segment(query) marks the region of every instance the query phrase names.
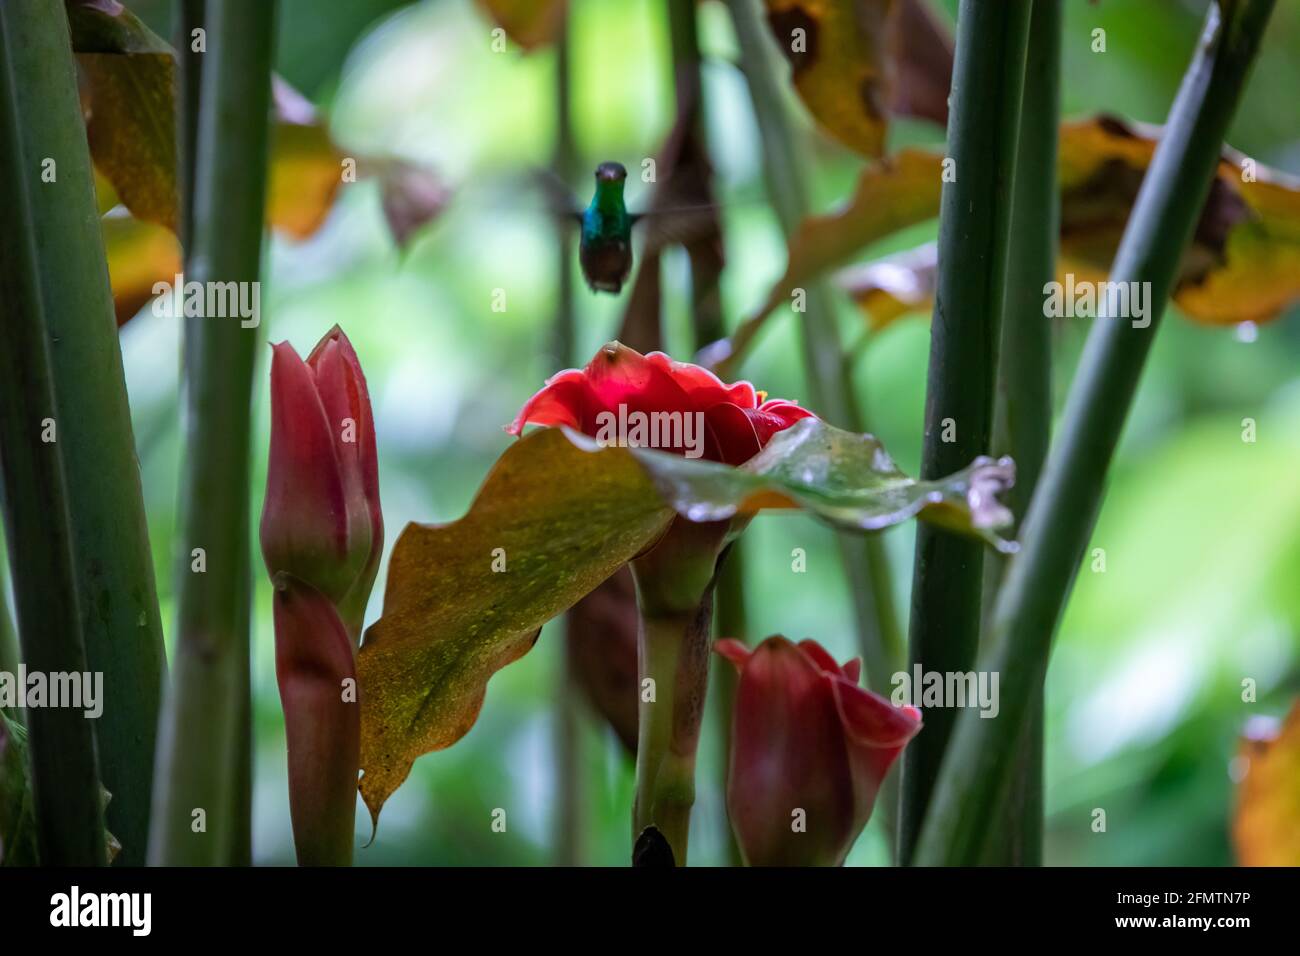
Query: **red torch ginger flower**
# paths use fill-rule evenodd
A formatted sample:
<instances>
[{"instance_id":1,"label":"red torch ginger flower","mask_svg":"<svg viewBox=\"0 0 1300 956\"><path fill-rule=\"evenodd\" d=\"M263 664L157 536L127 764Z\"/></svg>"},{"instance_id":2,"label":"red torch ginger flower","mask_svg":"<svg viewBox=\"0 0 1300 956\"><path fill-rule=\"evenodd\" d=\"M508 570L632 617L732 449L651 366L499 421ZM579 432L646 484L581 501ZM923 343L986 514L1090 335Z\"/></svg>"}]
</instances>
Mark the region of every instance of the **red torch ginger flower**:
<instances>
[{"instance_id":1,"label":"red torch ginger flower","mask_svg":"<svg viewBox=\"0 0 1300 956\"><path fill-rule=\"evenodd\" d=\"M733 715L727 801L732 827L748 865L841 865L870 816L878 790L891 765L921 726L920 712L912 706L896 707L886 699L858 686L859 661L855 659L840 667L820 645L809 639L796 644L780 636L772 636L753 650L730 638L716 642L715 651L735 664L740 674Z\"/></svg>"},{"instance_id":2,"label":"red torch ginger flower","mask_svg":"<svg viewBox=\"0 0 1300 956\"><path fill-rule=\"evenodd\" d=\"M742 464L764 447L774 434L813 414L794 403L776 399L768 400L747 381L726 385L711 372L699 366L675 361L659 351L644 355L615 341L603 347L583 370L571 369L556 374L526 403L507 431L518 436L527 424L570 427L607 444L639 445L735 465Z\"/></svg>"}]
</instances>

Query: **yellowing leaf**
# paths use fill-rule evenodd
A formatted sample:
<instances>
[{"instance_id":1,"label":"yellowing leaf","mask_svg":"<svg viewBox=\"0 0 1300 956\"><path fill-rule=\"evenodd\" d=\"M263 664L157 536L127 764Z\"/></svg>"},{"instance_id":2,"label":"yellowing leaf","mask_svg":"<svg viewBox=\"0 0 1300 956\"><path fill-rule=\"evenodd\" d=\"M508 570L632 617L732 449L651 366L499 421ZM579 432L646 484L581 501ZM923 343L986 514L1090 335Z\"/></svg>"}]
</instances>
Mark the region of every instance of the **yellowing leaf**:
<instances>
[{"instance_id":1,"label":"yellowing leaf","mask_svg":"<svg viewBox=\"0 0 1300 956\"><path fill-rule=\"evenodd\" d=\"M936 481L916 481L900 472L875 438L841 431L813 417L777 433L756 456L739 468L643 448L600 447L590 438L558 429L538 429L517 442L497 461L466 516L448 525L407 525L391 556L383 616L368 631L358 659L362 706L362 794L374 819L419 755L454 744L476 721L491 674L528 652L545 622L575 603L658 538L674 515L693 522L721 522L766 508L801 508L833 526L874 532L916 516L1005 547L993 532L1011 519L997 498L1013 481L1011 461L978 460L965 470Z\"/></svg>"},{"instance_id":2,"label":"yellowing leaf","mask_svg":"<svg viewBox=\"0 0 1300 956\"><path fill-rule=\"evenodd\" d=\"M174 234L163 226L122 215L110 215L100 219L117 321L120 327L154 297L154 285L160 282L173 283L182 266L180 245Z\"/></svg>"},{"instance_id":3,"label":"yellowing leaf","mask_svg":"<svg viewBox=\"0 0 1300 956\"><path fill-rule=\"evenodd\" d=\"M1238 762L1244 773L1239 784L1232 832L1238 860L1244 866L1300 866L1300 702L1296 702L1281 726L1252 723L1239 745Z\"/></svg>"},{"instance_id":4,"label":"yellowing leaf","mask_svg":"<svg viewBox=\"0 0 1300 956\"><path fill-rule=\"evenodd\" d=\"M952 43L917 0L766 0L768 21L778 46L791 64L793 84L810 112L832 136L864 155L876 159L883 154L889 113L907 113L946 122L946 102L951 80Z\"/></svg>"},{"instance_id":5,"label":"yellowing leaf","mask_svg":"<svg viewBox=\"0 0 1300 956\"><path fill-rule=\"evenodd\" d=\"M299 240L309 237L322 225L329 213L342 182L343 158L333 145L327 129L319 123L292 123L281 121L272 130L273 149L267 191L267 219L270 225Z\"/></svg>"},{"instance_id":6,"label":"yellowing leaf","mask_svg":"<svg viewBox=\"0 0 1300 956\"><path fill-rule=\"evenodd\" d=\"M1234 150L1225 150L1172 297L1189 318L1209 324L1270 321L1300 299L1300 181L1253 162ZM1159 128L1102 116L1063 125L1060 140L1062 205L1061 251L1058 272L1075 272L1077 278L1104 278L1161 133Z\"/></svg>"},{"instance_id":7,"label":"yellowing leaf","mask_svg":"<svg viewBox=\"0 0 1300 956\"><path fill-rule=\"evenodd\" d=\"M505 30L508 36L528 52L556 40L565 18L567 0L478 0L479 5L492 20Z\"/></svg>"},{"instance_id":8,"label":"yellowing leaf","mask_svg":"<svg viewBox=\"0 0 1300 956\"><path fill-rule=\"evenodd\" d=\"M171 48L116 0L75 0L67 5L76 58L86 80L83 99L89 144L94 164L112 184L119 198L135 216L175 230L177 201L175 122L173 109L174 59Z\"/></svg>"}]
</instances>

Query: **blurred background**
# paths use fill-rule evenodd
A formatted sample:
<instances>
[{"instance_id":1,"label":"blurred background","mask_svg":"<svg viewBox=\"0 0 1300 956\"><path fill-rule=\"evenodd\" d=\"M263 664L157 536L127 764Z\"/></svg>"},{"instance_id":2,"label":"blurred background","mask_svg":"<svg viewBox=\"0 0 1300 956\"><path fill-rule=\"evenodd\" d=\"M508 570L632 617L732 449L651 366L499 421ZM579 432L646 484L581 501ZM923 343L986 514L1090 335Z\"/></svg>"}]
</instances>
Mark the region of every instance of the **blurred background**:
<instances>
[{"instance_id":1,"label":"blurred background","mask_svg":"<svg viewBox=\"0 0 1300 956\"><path fill-rule=\"evenodd\" d=\"M1158 337L1091 548L1065 616L1048 683L1046 861L1052 864L1229 864L1235 741L1249 717L1284 713L1300 682L1300 313L1255 329L1207 328L1170 315ZM374 181L345 185L324 227L302 243L273 237L263 286L263 335L306 352L336 322L346 330L363 362L375 408L388 547L407 522L455 520L510 439L501 427L564 360L552 353L558 286L553 225L542 206L509 185L512 176L550 162L556 129L554 49L491 51L491 23L471 0L352 0L323 14L311 0L283 0L277 70L320 108L344 154L393 154L433 167L453 192L448 207L401 251L392 243ZM565 692L562 645L549 625L533 652L492 679L479 723L454 748L424 757L387 806L374 844L357 853L357 864L544 864L557 859L557 695ZM635 170L659 151L675 116L670 42L663 0L571 0L572 123L583 191L597 162L614 159L629 167L629 203L645 197ZM1063 116L1103 111L1161 124L1196 41L1206 0L1066 0ZM699 6L707 138L723 208L727 265L722 280L725 315L732 326L760 303L785 266L784 238L764 193L762 151L726 8L709 1ZM814 637L843 659L855 655L852 609L831 533L807 517L766 514L744 536L749 641L775 633ZM179 323L145 309L121 331L165 625L173 626L173 534L181 452L178 395ZM915 315L872 337L857 371L857 391L871 426L906 472L918 472L928 344L928 319ZM1300 174L1300 5L1279 3L1230 142L1262 163ZM292 864L281 712L274 678L269 586L257 562L253 679L256 708L255 860ZM610 730L583 706L578 731L579 859L620 866L629 858L632 763ZM745 362L743 375L774 395L808 402L793 315L782 309ZM726 861L718 721L708 719L702 744L691 862L704 866ZM792 94L790 105L809 144L815 206L824 212L846 198L864 161L819 133ZM615 334L627 298L589 295L575 261L577 354L584 359ZM667 350L690 358L686 254L676 248L664 257ZM1063 397L1090 320L1062 319L1056 330L1056 394ZM899 608L908 607L913 529L887 532ZM258 375L254 504L260 513L268 435L267 366ZM888 862L878 813L850 857L850 865ZM941 129L896 119L888 145L941 144ZM929 222L872 247L871 258L914 246L937 234ZM865 321L846 297L836 303L846 343ZM168 37L167 3L128 4ZM794 547L806 549L808 573L791 573ZM493 809L508 811L507 833L491 832ZM368 620L378 617L385 571L381 569ZM1242 702L1242 679L1257 681L1258 701ZM1106 810L1107 833L1092 832L1093 808ZM1106 53L1091 51L1094 28L1107 30ZM933 4L950 28L957 0ZM1242 441L1242 419L1257 422L1257 441ZM493 289L505 289L506 310L492 310ZM363 808L357 818L363 843L369 828Z\"/></svg>"}]
</instances>

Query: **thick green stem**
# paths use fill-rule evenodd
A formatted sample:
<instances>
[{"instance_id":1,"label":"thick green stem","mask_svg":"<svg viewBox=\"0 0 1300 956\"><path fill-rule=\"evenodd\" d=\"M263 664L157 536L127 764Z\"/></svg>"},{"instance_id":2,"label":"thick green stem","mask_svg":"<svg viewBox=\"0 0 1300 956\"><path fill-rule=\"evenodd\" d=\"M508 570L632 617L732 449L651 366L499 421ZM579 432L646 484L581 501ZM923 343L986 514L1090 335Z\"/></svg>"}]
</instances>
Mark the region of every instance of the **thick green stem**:
<instances>
[{"instance_id":1,"label":"thick green stem","mask_svg":"<svg viewBox=\"0 0 1300 956\"><path fill-rule=\"evenodd\" d=\"M671 862L678 866L686 865L690 814L694 799L694 773L697 748L707 692L713 617L713 596L719 557L727 539L742 530L727 523L697 524L678 518L655 546L632 562L640 619L638 633L638 740L633 821L634 864L647 865Z\"/></svg>"},{"instance_id":2,"label":"thick green stem","mask_svg":"<svg viewBox=\"0 0 1300 956\"><path fill-rule=\"evenodd\" d=\"M0 4L0 205L7 219L0 237L0 297L4 344L0 354L0 477L24 663L32 672L82 674L88 669L76 552L79 538L69 494L73 434L85 425L69 420L67 406L58 404L54 330L60 311L79 301L98 319L112 323L111 306L96 314L93 306L106 292L106 273L94 209L88 154L76 89L76 79L63 5L55 0L20 0ZM103 815L93 725L76 706L42 706L27 709L39 856L46 865L103 865L106 861ZM130 448L130 428L98 436L106 448L124 437Z\"/></svg>"},{"instance_id":3,"label":"thick green stem","mask_svg":"<svg viewBox=\"0 0 1300 956\"><path fill-rule=\"evenodd\" d=\"M727 0L740 45L741 61L760 130L770 197L786 234L791 235L809 211L809 194L805 173L807 165L797 144L779 84L785 69L773 47L756 0ZM868 686L877 690L888 688L901 656L901 633L894 606L890 569L881 537L844 533L837 536L842 560L853 592L859 644L866 665ZM850 430L861 431L864 426L842 358L842 345L835 319L834 298L824 281L809 282L801 327L806 382L812 407L825 419Z\"/></svg>"},{"instance_id":4,"label":"thick green stem","mask_svg":"<svg viewBox=\"0 0 1300 956\"><path fill-rule=\"evenodd\" d=\"M111 296L94 196L90 157L77 92L66 17L60 3L24 2L7 5L12 78L19 81L11 105L22 142L22 175L33 177L27 196L40 272L38 277L58 421L58 439L68 488L73 492L67 503L81 598L83 644L89 669L103 675L103 715L94 724L102 780L113 796L107 820L123 846L119 863L143 864L149 816L156 728L165 667L163 641L138 465ZM49 59L24 73L32 44L39 44Z\"/></svg>"},{"instance_id":5,"label":"thick green stem","mask_svg":"<svg viewBox=\"0 0 1300 956\"><path fill-rule=\"evenodd\" d=\"M921 476L930 479L954 472L989 451L1000 320L1003 311L1011 215L1011 191L1015 167L1031 0L1007 0L997 3L963 0L959 12L948 141L952 177L943 184L939 242L939 272L932 324ZM978 651L984 545L923 523L917 529L911 609L910 664L927 672L950 673L970 671ZM955 717L955 710L932 707L925 712L925 728L904 752L899 846L900 861L909 863Z\"/></svg>"},{"instance_id":6,"label":"thick green stem","mask_svg":"<svg viewBox=\"0 0 1300 956\"><path fill-rule=\"evenodd\" d=\"M259 315L186 318L187 458L183 477L177 661L160 741L160 770L150 848L150 862L169 864L217 864L247 859L248 758L250 541L249 488L250 404ZM236 283L249 297L258 289L267 155L274 4L260 0L211 0L195 171L194 239L187 282Z\"/></svg>"},{"instance_id":7,"label":"thick green stem","mask_svg":"<svg viewBox=\"0 0 1300 956\"><path fill-rule=\"evenodd\" d=\"M1051 323L1043 314L1043 288L1054 279L1059 223L1057 172L1061 38L1061 0L1033 0L1015 181L1005 311L1003 315L992 449L995 456L1010 455L1017 464L1016 483L1006 497L1018 524L1023 519L1047 453L1051 421ZM1001 805L984 863L1006 865L1041 865L1043 824L1043 704L1041 693L1030 709L1009 796ZM986 565L982 606L984 619L988 622L1006 564L1000 555L991 555Z\"/></svg>"},{"instance_id":8,"label":"thick green stem","mask_svg":"<svg viewBox=\"0 0 1300 956\"><path fill-rule=\"evenodd\" d=\"M981 719L974 710L960 716L915 858L922 864L970 864L982 858L990 821L1007 792L1024 723L1044 681L1053 636L1100 507L1106 475L1182 256L1192 236L1220 158L1223 140L1273 5L1273 0L1241 0L1224 6L1212 5L1194 60L1187 71L1121 241L1109 281L1147 283L1149 312L1145 317L1097 315L1064 411L1060 433L1050 452L1023 527L1020 553L1012 560L994 613L991 645L980 666L1000 674L1000 711L997 719Z\"/></svg>"},{"instance_id":9,"label":"thick green stem","mask_svg":"<svg viewBox=\"0 0 1300 956\"><path fill-rule=\"evenodd\" d=\"M690 817L695 795L694 779L697 745L707 687L712 617L712 589L707 590L697 607L680 613L643 615L638 641L640 696L633 839L640 846L647 828L655 828L671 850L675 865L686 865Z\"/></svg>"}]
</instances>

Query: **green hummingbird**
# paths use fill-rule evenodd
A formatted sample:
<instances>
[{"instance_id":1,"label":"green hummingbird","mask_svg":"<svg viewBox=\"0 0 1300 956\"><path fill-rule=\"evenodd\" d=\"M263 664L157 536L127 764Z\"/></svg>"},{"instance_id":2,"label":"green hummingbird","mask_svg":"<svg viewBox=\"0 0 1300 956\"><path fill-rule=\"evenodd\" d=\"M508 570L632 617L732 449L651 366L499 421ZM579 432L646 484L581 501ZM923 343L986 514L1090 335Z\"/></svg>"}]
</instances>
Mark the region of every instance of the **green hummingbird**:
<instances>
[{"instance_id":1,"label":"green hummingbird","mask_svg":"<svg viewBox=\"0 0 1300 956\"><path fill-rule=\"evenodd\" d=\"M589 205L577 215L580 227L579 258L583 273L591 290L618 294L630 271L633 259L631 236L632 228L642 216L629 212L624 199L626 168L618 162L608 161L600 164L595 171L595 189Z\"/></svg>"},{"instance_id":2,"label":"green hummingbird","mask_svg":"<svg viewBox=\"0 0 1300 956\"><path fill-rule=\"evenodd\" d=\"M593 292L620 293L633 265L632 230L641 221L654 220L653 233L646 237L647 248L658 248L670 243L688 241L716 227L716 204L673 206L658 201L644 212L629 212L623 195L628 171L620 162L607 161L599 164L594 172L595 186L590 203L583 209L560 179L549 173L540 173L538 179L551 198L553 209L562 218L576 222L579 227L579 260L584 277ZM671 189L664 194L656 194L656 200L672 193Z\"/></svg>"}]
</instances>

